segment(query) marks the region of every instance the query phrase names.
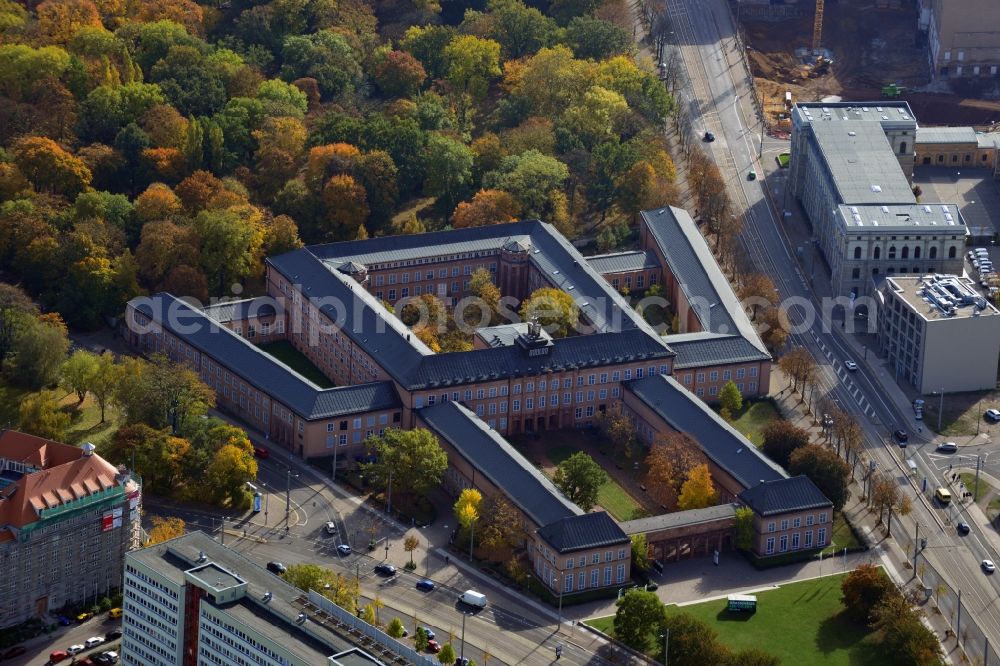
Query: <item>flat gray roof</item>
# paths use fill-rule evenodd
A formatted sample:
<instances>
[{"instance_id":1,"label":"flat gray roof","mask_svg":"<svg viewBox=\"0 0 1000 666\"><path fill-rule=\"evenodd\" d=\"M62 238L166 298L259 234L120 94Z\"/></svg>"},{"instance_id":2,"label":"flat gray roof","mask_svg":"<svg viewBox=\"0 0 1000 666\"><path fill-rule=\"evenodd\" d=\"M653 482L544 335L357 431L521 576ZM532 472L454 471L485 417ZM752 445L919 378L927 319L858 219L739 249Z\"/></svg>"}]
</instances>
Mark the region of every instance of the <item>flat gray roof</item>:
<instances>
[{"instance_id":1,"label":"flat gray roof","mask_svg":"<svg viewBox=\"0 0 1000 666\"><path fill-rule=\"evenodd\" d=\"M238 552L221 545L201 531L194 531L168 541L128 553L125 558L138 562L179 585L185 583L185 572L211 564L217 569L231 573L247 583L246 594L240 601L216 606L232 617L298 655L307 663L326 666L328 657L352 647L352 643L344 637L314 623L310 625L310 634L303 631L295 622L300 610L292 603L305 594ZM265 592L271 592L272 598L266 604L262 601ZM205 561L198 562L200 552L205 554Z\"/></svg>"},{"instance_id":2,"label":"flat gray roof","mask_svg":"<svg viewBox=\"0 0 1000 666\"><path fill-rule=\"evenodd\" d=\"M973 279L952 275L929 275L927 276L895 276L886 278L886 286L919 317L929 321L945 319L958 319L976 317L997 317L1000 312L989 299L982 296L976 288ZM944 296L955 306L953 315L946 314L936 303L930 292Z\"/></svg>"},{"instance_id":3,"label":"flat gray roof","mask_svg":"<svg viewBox=\"0 0 1000 666\"><path fill-rule=\"evenodd\" d=\"M977 133L970 127L918 127L916 131L916 138L915 140L917 144L977 144Z\"/></svg>"},{"instance_id":4,"label":"flat gray roof","mask_svg":"<svg viewBox=\"0 0 1000 666\"><path fill-rule=\"evenodd\" d=\"M731 518L735 518L735 510L737 505L730 503L697 509L681 511L627 521L620 524L623 531L629 535L652 532L725 520Z\"/></svg>"},{"instance_id":5,"label":"flat gray roof","mask_svg":"<svg viewBox=\"0 0 1000 666\"><path fill-rule=\"evenodd\" d=\"M909 183L905 177L882 127L876 124L860 122L848 123L816 122L812 124L814 139L843 202L849 204L911 204L916 202Z\"/></svg>"},{"instance_id":6,"label":"flat gray roof","mask_svg":"<svg viewBox=\"0 0 1000 666\"><path fill-rule=\"evenodd\" d=\"M903 101L873 101L875 102L801 103L795 104L792 110L793 119L796 124L811 124L815 126L824 122L835 123L844 122L867 123L880 125L886 128L897 128L916 127L916 120L907 102Z\"/></svg>"},{"instance_id":7,"label":"flat gray roof","mask_svg":"<svg viewBox=\"0 0 1000 666\"><path fill-rule=\"evenodd\" d=\"M866 231L877 231L888 227L893 230L922 231L963 235L967 233L965 222L957 206L953 204L928 203L924 204L891 205L854 205L846 204L838 206L837 215L840 224L852 233Z\"/></svg>"},{"instance_id":8,"label":"flat gray roof","mask_svg":"<svg viewBox=\"0 0 1000 666\"><path fill-rule=\"evenodd\" d=\"M659 262L651 250L640 250L593 256L587 257L587 261L594 270L602 275L615 273L630 272L651 269L656 269L660 267Z\"/></svg>"}]
</instances>

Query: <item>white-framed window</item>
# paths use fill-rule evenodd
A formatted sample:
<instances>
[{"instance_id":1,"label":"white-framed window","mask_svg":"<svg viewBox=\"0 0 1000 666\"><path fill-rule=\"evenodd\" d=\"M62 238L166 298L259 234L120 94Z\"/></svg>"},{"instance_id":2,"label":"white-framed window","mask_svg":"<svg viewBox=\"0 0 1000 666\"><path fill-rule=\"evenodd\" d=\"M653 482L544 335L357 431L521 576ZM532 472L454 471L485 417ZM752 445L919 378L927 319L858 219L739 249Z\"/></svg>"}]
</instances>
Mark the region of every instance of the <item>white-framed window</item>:
<instances>
[{"instance_id":1,"label":"white-framed window","mask_svg":"<svg viewBox=\"0 0 1000 666\"><path fill-rule=\"evenodd\" d=\"M625 565L620 563L617 567L616 578L616 582L619 584L623 583L625 579Z\"/></svg>"},{"instance_id":2,"label":"white-framed window","mask_svg":"<svg viewBox=\"0 0 1000 666\"><path fill-rule=\"evenodd\" d=\"M818 546L826 546L826 528L821 528L818 530L817 543Z\"/></svg>"},{"instance_id":3,"label":"white-framed window","mask_svg":"<svg viewBox=\"0 0 1000 666\"><path fill-rule=\"evenodd\" d=\"M595 568L591 571L591 575L590 586L593 587L599 587L599 570Z\"/></svg>"},{"instance_id":4,"label":"white-framed window","mask_svg":"<svg viewBox=\"0 0 1000 666\"><path fill-rule=\"evenodd\" d=\"M826 512L822 512L819 516L819 524L823 524L827 522L827 514Z\"/></svg>"},{"instance_id":5,"label":"white-framed window","mask_svg":"<svg viewBox=\"0 0 1000 666\"><path fill-rule=\"evenodd\" d=\"M787 519L785 519L781 521L781 530L783 531L788 529L788 524L789 524Z\"/></svg>"},{"instance_id":6,"label":"white-framed window","mask_svg":"<svg viewBox=\"0 0 1000 666\"><path fill-rule=\"evenodd\" d=\"M766 549L765 551L767 555L773 554L774 550L775 541L774 537L768 537L766 541Z\"/></svg>"},{"instance_id":7,"label":"white-framed window","mask_svg":"<svg viewBox=\"0 0 1000 666\"><path fill-rule=\"evenodd\" d=\"M604 569L604 585L612 585L612 567L607 565Z\"/></svg>"},{"instance_id":8,"label":"white-framed window","mask_svg":"<svg viewBox=\"0 0 1000 666\"><path fill-rule=\"evenodd\" d=\"M797 517L793 519L792 527L798 529L801 525L801 517Z\"/></svg>"},{"instance_id":9,"label":"white-framed window","mask_svg":"<svg viewBox=\"0 0 1000 666\"><path fill-rule=\"evenodd\" d=\"M786 552L788 548L788 535L781 535L779 541L779 552Z\"/></svg>"},{"instance_id":10,"label":"white-framed window","mask_svg":"<svg viewBox=\"0 0 1000 666\"><path fill-rule=\"evenodd\" d=\"M776 527L776 522L772 521L768 523L767 532L771 532L772 533L774 532Z\"/></svg>"},{"instance_id":11,"label":"white-framed window","mask_svg":"<svg viewBox=\"0 0 1000 666\"><path fill-rule=\"evenodd\" d=\"M796 550L799 549L800 538L800 534L796 532L792 536L792 550Z\"/></svg>"},{"instance_id":12,"label":"white-framed window","mask_svg":"<svg viewBox=\"0 0 1000 666\"><path fill-rule=\"evenodd\" d=\"M804 534L804 547L809 549L812 545L812 537L813 535L812 530L807 530Z\"/></svg>"}]
</instances>

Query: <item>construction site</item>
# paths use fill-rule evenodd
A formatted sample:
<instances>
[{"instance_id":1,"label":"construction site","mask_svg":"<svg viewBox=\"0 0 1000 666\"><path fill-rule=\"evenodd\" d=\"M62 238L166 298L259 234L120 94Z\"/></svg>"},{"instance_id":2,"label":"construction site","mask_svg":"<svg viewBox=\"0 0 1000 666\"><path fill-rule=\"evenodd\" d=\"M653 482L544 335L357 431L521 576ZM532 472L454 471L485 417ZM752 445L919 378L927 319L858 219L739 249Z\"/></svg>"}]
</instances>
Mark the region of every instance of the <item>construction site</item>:
<instances>
[{"instance_id":1,"label":"construction site","mask_svg":"<svg viewBox=\"0 0 1000 666\"><path fill-rule=\"evenodd\" d=\"M779 131L790 129L787 112L790 92L791 102L813 102L829 98L851 100L906 99L922 125L968 125L985 128L1000 120L1000 102L966 97L948 92L941 84L930 86L931 77L925 37L918 30L917 11L913 3L888 0L801 0L795 4L764 5L739 2L734 6L757 88L772 128Z\"/></svg>"}]
</instances>

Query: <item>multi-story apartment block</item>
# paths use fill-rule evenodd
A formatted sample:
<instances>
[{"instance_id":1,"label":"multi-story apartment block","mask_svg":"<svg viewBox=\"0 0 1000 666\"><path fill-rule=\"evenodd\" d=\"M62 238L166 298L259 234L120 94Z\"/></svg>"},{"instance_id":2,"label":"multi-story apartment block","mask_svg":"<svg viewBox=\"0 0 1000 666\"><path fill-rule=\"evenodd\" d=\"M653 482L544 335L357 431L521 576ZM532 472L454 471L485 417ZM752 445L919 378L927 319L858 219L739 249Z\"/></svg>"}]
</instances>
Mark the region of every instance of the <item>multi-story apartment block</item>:
<instances>
[{"instance_id":1,"label":"multi-story apartment block","mask_svg":"<svg viewBox=\"0 0 1000 666\"><path fill-rule=\"evenodd\" d=\"M193 532L163 543L129 553L125 561L121 662L125 666L228 666L232 664L257 664L261 666L339 666L349 664L378 665L384 663L354 647L346 637L332 630L333 623L316 623L302 614L305 594L238 553L219 544L202 532Z\"/></svg>"},{"instance_id":2,"label":"multi-story apartment block","mask_svg":"<svg viewBox=\"0 0 1000 666\"><path fill-rule=\"evenodd\" d=\"M887 275L961 271L967 227L956 205L917 201L910 184L914 162L917 123L906 101L865 103L797 104L792 111L793 127L788 191L800 201L810 221L816 241L830 269L833 292L842 295L869 295L874 285Z\"/></svg>"},{"instance_id":3,"label":"multi-story apartment block","mask_svg":"<svg viewBox=\"0 0 1000 666\"><path fill-rule=\"evenodd\" d=\"M1000 66L1000 5L992 0L920 0L919 28L927 33L930 64L933 76L947 78L970 77L996 77Z\"/></svg>"},{"instance_id":4,"label":"multi-story apartment block","mask_svg":"<svg viewBox=\"0 0 1000 666\"><path fill-rule=\"evenodd\" d=\"M141 492L139 481L122 468L117 468L95 454L93 445L72 446L9 430L0 434L0 553L4 574L0 580L0 627L8 626L58 609L65 605L99 597L121 588L125 553L139 545Z\"/></svg>"},{"instance_id":5,"label":"multi-story apartment block","mask_svg":"<svg viewBox=\"0 0 1000 666\"><path fill-rule=\"evenodd\" d=\"M948 275L930 275L919 277L897 277L888 279L876 295L879 351L887 355L890 368L895 368L898 381L906 381L922 393L986 390L996 388L998 360L1000 356L1000 311L977 291L972 279Z\"/></svg>"}]
</instances>

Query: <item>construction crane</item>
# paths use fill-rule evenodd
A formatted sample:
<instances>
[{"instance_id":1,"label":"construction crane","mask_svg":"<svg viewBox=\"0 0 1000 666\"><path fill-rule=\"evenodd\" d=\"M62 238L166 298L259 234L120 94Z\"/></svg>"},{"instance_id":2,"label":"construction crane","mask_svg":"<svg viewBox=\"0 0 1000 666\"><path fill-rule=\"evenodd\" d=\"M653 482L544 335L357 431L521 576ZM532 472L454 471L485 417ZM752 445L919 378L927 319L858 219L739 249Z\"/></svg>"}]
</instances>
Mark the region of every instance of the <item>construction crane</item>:
<instances>
[{"instance_id":1,"label":"construction crane","mask_svg":"<svg viewBox=\"0 0 1000 666\"><path fill-rule=\"evenodd\" d=\"M821 44L822 29L823 25L824 0L815 0L815 14L813 31L812 48L814 52L820 48Z\"/></svg>"}]
</instances>

